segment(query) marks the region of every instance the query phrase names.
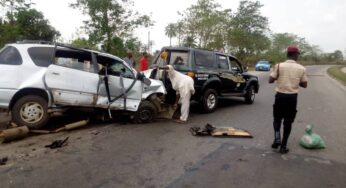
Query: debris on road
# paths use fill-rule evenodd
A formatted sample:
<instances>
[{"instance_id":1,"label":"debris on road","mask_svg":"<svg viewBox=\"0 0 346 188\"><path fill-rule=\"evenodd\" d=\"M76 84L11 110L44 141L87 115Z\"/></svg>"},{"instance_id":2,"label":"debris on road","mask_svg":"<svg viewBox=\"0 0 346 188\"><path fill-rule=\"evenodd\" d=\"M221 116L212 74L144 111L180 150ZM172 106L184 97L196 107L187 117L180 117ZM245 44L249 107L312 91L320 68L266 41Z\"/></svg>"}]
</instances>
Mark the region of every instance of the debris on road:
<instances>
[{"instance_id":1,"label":"debris on road","mask_svg":"<svg viewBox=\"0 0 346 188\"><path fill-rule=\"evenodd\" d=\"M20 127L12 128L0 131L0 143L2 143L12 141L18 139L24 138L29 132L29 128L26 126L22 126Z\"/></svg>"},{"instance_id":2,"label":"debris on road","mask_svg":"<svg viewBox=\"0 0 346 188\"><path fill-rule=\"evenodd\" d=\"M79 128L88 124L89 122L89 120L82 120L74 123L72 123L65 125L62 127L55 130L30 130L31 133L41 134L45 134L56 133L63 131L70 130L74 129Z\"/></svg>"},{"instance_id":3,"label":"debris on road","mask_svg":"<svg viewBox=\"0 0 346 188\"><path fill-rule=\"evenodd\" d=\"M70 138L68 137L67 137L63 140L56 140L54 141L49 145L44 146L47 147L51 149L59 148L63 146L64 146L64 143L66 146L67 140Z\"/></svg>"},{"instance_id":4,"label":"debris on road","mask_svg":"<svg viewBox=\"0 0 346 188\"><path fill-rule=\"evenodd\" d=\"M206 136L223 137L238 137L249 138L253 138L253 137L248 131L236 128L230 127L216 127L208 123L207 123L204 128L204 129L199 128L201 127L192 127L191 126L190 131L193 136Z\"/></svg>"},{"instance_id":5,"label":"debris on road","mask_svg":"<svg viewBox=\"0 0 346 188\"><path fill-rule=\"evenodd\" d=\"M2 157L4 158L0 158L0 166L5 165L6 165L7 161L8 161L8 157Z\"/></svg>"},{"instance_id":6,"label":"debris on road","mask_svg":"<svg viewBox=\"0 0 346 188\"><path fill-rule=\"evenodd\" d=\"M326 146L324 140L317 134L313 133L313 125L307 125L306 130L305 128L305 133L299 142L301 146L307 149L324 149Z\"/></svg>"},{"instance_id":7,"label":"debris on road","mask_svg":"<svg viewBox=\"0 0 346 188\"><path fill-rule=\"evenodd\" d=\"M81 120L83 121L79 121L74 123L68 124L54 131L55 132L59 132L67 130L71 130L74 129L79 128L88 124L89 120Z\"/></svg>"}]
</instances>

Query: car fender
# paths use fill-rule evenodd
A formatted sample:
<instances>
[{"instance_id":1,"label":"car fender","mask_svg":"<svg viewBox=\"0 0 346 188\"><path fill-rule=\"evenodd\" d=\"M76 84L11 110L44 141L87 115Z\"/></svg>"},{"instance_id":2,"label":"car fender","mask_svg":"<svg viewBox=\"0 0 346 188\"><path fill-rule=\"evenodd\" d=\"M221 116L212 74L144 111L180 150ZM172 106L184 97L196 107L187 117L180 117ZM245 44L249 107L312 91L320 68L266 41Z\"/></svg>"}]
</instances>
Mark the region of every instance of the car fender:
<instances>
[{"instance_id":1,"label":"car fender","mask_svg":"<svg viewBox=\"0 0 346 188\"><path fill-rule=\"evenodd\" d=\"M166 90L162 81L153 79L150 79L151 83L150 86L144 84L143 87L142 100L144 100L148 98L150 96L155 93L158 94L163 94L163 95L167 94Z\"/></svg>"},{"instance_id":2,"label":"car fender","mask_svg":"<svg viewBox=\"0 0 346 188\"><path fill-rule=\"evenodd\" d=\"M244 90L247 90L250 85L254 85L255 87L255 92L258 93L259 89L259 85L258 78L256 77L253 77L249 78L249 79L246 84L245 88L247 88Z\"/></svg>"},{"instance_id":3,"label":"car fender","mask_svg":"<svg viewBox=\"0 0 346 188\"><path fill-rule=\"evenodd\" d=\"M217 77L213 77L209 78L206 82L205 81L202 87L201 91L203 91L207 88L212 88L216 89L217 92L220 93L220 88L222 84L221 80Z\"/></svg>"}]
</instances>

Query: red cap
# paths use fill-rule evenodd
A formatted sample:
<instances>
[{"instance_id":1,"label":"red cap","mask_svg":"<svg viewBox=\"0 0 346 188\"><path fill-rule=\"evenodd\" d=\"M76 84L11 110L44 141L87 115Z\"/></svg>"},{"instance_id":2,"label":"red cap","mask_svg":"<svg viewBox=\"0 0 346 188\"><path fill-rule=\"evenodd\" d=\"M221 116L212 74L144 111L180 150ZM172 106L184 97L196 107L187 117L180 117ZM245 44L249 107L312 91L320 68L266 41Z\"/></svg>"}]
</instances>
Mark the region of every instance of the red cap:
<instances>
[{"instance_id":1,"label":"red cap","mask_svg":"<svg viewBox=\"0 0 346 188\"><path fill-rule=\"evenodd\" d=\"M296 53L300 54L300 49L299 51L298 47L294 46L289 46L288 45L287 52Z\"/></svg>"}]
</instances>

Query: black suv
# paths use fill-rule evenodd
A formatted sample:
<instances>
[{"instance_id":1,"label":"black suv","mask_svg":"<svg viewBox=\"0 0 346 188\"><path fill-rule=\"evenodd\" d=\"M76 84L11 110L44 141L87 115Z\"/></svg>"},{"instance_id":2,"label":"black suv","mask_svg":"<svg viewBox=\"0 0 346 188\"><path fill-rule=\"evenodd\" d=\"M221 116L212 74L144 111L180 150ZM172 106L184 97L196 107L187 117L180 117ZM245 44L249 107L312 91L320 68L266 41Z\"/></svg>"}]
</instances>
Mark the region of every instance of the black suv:
<instances>
[{"instance_id":1,"label":"black suv","mask_svg":"<svg viewBox=\"0 0 346 188\"><path fill-rule=\"evenodd\" d=\"M152 67L160 66L166 64L173 65L176 70L192 77L194 81L196 93L193 95L193 99L200 102L205 112L211 112L216 109L218 102L218 97L244 97L246 103L251 104L254 102L256 92L257 94L259 89L258 77L246 73L246 70L237 59L233 56L217 52L192 48L174 47L164 47L161 52L166 51L167 55L166 62L163 61L160 55L155 58ZM165 72L161 72L155 69L151 72L150 77L155 79L159 79L163 81L167 90L166 103L173 103L175 98L175 93L172 88L169 80Z\"/></svg>"}]
</instances>

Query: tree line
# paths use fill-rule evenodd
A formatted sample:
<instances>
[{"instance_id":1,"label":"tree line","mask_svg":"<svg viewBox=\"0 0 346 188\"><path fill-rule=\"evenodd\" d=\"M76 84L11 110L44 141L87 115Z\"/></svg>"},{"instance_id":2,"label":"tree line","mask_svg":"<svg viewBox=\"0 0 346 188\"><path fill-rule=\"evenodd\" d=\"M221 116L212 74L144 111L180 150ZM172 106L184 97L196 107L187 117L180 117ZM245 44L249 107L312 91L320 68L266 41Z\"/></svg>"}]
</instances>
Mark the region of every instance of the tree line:
<instances>
[{"instance_id":1,"label":"tree line","mask_svg":"<svg viewBox=\"0 0 346 188\"><path fill-rule=\"evenodd\" d=\"M224 49L228 52L236 56L243 62L249 65L253 64L260 59L267 59L273 62L278 62L285 59L285 50L288 45L295 44L301 48L302 52L302 60L306 63L313 63L338 62L344 59L341 51L337 50L332 53L325 53L316 45L309 44L304 38L291 33L272 33L269 28L268 19L262 15L260 10L263 5L259 1L241 0L239 6L236 11L222 8L215 0L198 0L196 4L192 5L184 11L178 13L179 19L174 23L168 23L165 29L165 33L170 39L170 46L172 38L176 38L178 46L202 48L212 50ZM82 30L85 35L80 35L68 42L75 46L100 50L122 57L126 55L126 50L131 50L138 53L149 48L133 35L133 31L138 28L152 26L154 22L149 15L141 14L133 10L134 1L130 0L75 0L69 7L79 10L89 18L84 23ZM41 40L50 41L59 40L60 34L49 22L40 11L33 8L30 0L0 0L0 9L3 14L0 14L0 47L7 43L23 40Z\"/></svg>"},{"instance_id":2,"label":"tree line","mask_svg":"<svg viewBox=\"0 0 346 188\"><path fill-rule=\"evenodd\" d=\"M272 33L269 27L268 18L262 15L260 10L263 5L259 1L241 0L239 6L235 12L230 9L223 9L220 4L216 3L215 0L198 0L196 4L191 6L182 12L177 12L180 18L174 23L169 23L165 28L165 33L170 39L176 38L178 42L177 46L194 47L212 50L224 49L228 52L236 56L242 61L250 65L255 63L260 59L266 59L272 62L279 62L285 60L285 51L288 45L298 45L302 52L301 59L304 63L316 64L329 62L331 63L340 62L344 59L342 53L339 49L332 53L323 53L319 46L308 43L305 38L296 35L291 33Z\"/></svg>"}]
</instances>

